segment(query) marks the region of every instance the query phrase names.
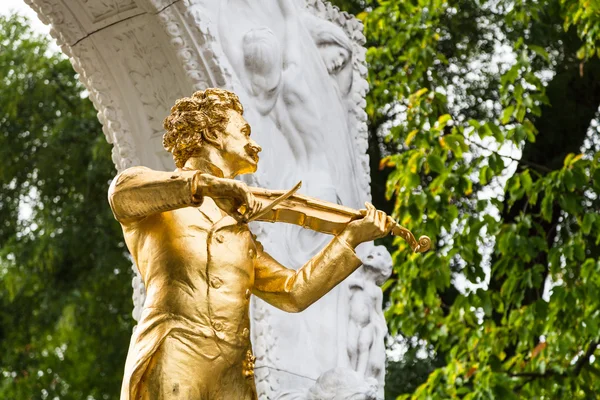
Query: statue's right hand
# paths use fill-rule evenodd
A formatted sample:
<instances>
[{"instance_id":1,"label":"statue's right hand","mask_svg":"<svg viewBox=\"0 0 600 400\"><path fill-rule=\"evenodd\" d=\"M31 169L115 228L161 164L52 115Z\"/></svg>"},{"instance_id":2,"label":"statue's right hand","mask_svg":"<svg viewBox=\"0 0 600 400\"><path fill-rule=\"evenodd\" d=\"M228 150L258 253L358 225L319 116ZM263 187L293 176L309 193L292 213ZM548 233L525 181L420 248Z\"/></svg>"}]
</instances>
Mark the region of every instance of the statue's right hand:
<instances>
[{"instance_id":1,"label":"statue's right hand","mask_svg":"<svg viewBox=\"0 0 600 400\"><path fill-rule=\"evenodd\" d=\"M254 196L249 190L246 184L240 181L224 178L220 178L206 174L197 174L195 178L197 190L201 195L210 197L215 201L216 205L239 222L246 222L255 214L259 212L261 208L261 203L256 200Z\"/></svg>"}]
</instances>

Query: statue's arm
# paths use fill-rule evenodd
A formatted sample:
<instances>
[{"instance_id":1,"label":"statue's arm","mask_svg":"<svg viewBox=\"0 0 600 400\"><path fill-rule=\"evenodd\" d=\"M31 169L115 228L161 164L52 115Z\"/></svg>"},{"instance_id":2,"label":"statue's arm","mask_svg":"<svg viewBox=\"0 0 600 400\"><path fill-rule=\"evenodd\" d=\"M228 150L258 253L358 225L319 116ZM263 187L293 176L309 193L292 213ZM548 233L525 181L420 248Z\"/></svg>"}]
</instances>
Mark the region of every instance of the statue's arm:
<instances>
[{"instance_id":1,"label":"statue's arm","mask_svg":"<svg viewBox=\"0 0 600 400\"><path fill-rule=\"evenodd\" d=\"M198 171L187 171L171 172L155 171L145 167L131 167L116 176L110 186L108 196L110 205L116 219L121 222L129 222L139 220L149 215L184 207L189 206L198 206L203 202L196 185L195 175Z\"/></svg>"},{"instance_id":2,"label":"statue's arm","mask_svg":"<svg viewBox=\"0 0 600 400\"><path fill-rule=\"evenodd\" d=\"M354 249L358 244L386 236L396 223L383 212L377 210L371 203L365 203L367 208L363 218L350 222L342 232L338 235L316 255L297 271L286 268L264 252L261 245L257 243L258 252L254 267L255 271L254 294L271 304L283 310L290 312L300 312L316 301L347 277L363 263L357 256Z\"/></svg>"},{"instance_id":3,"label":"statue's arm","mask_svg":"<svg viewBox=\"0 0 600 400\"><path fill-rule=\"evenodd\" d=\"M263 250L261 245L257 244L258 250L255 265L255 280L253 293L270 304L287 312L299 312L305 309L327 293L360 266L362 262L356 255L353 248L343 239L336 236L328 245L304 265L296 271L283 266Z\"/></svg>"}]
</instances>

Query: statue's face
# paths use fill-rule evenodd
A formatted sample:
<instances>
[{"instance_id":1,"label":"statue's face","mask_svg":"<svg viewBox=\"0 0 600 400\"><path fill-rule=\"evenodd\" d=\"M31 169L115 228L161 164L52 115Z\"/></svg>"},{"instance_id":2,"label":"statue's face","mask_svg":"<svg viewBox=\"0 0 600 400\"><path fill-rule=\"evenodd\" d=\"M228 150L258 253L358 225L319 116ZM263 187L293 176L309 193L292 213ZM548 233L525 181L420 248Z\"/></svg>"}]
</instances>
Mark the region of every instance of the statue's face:
<instances>
[{"instance_id":1,"label":"statue's face","mask_svg":"<svg viewBox=\"0 0 600 400\"><path fill-rule=\"evenodd\" d=\"M240 113L231 110L227 113L229 118L225 134L222 138L222 154L232 171L235 171L235 175L251 173L256 172L259 159L258 153L263 149L250 137L251 131L250 126Z\"/></svg>"}]
</instances>

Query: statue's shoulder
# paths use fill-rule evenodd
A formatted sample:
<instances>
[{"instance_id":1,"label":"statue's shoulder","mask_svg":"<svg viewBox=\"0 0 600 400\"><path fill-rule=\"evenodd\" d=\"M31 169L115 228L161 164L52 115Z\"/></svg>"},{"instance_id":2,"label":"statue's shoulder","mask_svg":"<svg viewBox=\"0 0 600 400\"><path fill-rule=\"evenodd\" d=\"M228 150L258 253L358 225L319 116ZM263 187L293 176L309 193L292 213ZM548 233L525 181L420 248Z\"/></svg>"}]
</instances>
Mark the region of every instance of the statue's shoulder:
<instances>
[{"instance_id":1,"label":"statue's shoulder","mask_svg":"<svg viewBox=\"0 0 600 400\"><path fill-rule=\"evenodd\" d=\"M113 180L111 186L113 189L118 186L120 186L136 178L158 172L144 166L134 166L126 169L117 174Z\"/></svg>"},{"instance_id":2,"label":"statue's shoulder","mask_svg":"<svg viewBox=\"0 0 600 400\"><path fill-rule=\"evenodd\" d=\"M115 178L117 180L125 178L126 179L129 177L133 177L149 173L156 172L156 171L144 166L134 166L126 169L119 173Z\"/></svg>"},{"instance_id":3,"label":"statue's shoulder","mask_svg":"<svg viewBox=\"0 0 600 400\"><path fill-rule=\"evenodd\" d=\"M153 170L147 167L141 166L133 166L122 171L116 175L109 186L108 195L112 206L112 198L114 194L129 183L146 174L154 172Z\"/></svg>"}]
</instances>

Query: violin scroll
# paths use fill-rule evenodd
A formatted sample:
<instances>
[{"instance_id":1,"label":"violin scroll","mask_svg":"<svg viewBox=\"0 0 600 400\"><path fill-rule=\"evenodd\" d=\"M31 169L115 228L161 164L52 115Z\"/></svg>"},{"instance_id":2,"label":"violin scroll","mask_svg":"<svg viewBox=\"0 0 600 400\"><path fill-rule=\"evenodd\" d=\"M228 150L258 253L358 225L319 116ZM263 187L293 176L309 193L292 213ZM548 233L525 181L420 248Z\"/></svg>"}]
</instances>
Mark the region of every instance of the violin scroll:
<instances>
[{"instance_id":1,"label":"violin scroll","mask_svg":"<svg viewBox=\"0 0 600 400\"><path fill-rule=\"evenodd\" d=\"M396 226L392 230L392 235L402 237L409 245L415 253L423 253L429 250L431 246L431 239L427 236L421 236L417 241L415 237L411 231L396 223Z\"/></svg>"}]
</instances>

